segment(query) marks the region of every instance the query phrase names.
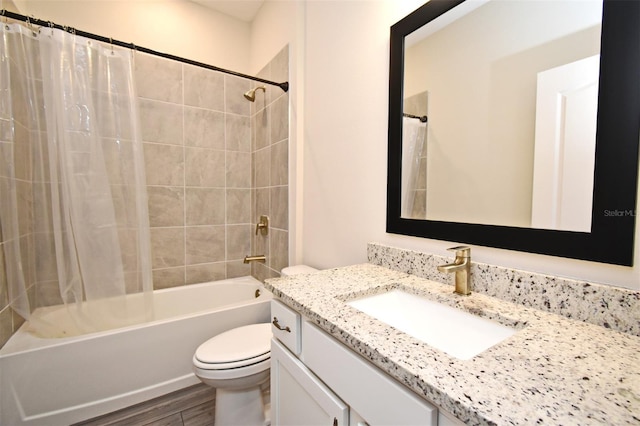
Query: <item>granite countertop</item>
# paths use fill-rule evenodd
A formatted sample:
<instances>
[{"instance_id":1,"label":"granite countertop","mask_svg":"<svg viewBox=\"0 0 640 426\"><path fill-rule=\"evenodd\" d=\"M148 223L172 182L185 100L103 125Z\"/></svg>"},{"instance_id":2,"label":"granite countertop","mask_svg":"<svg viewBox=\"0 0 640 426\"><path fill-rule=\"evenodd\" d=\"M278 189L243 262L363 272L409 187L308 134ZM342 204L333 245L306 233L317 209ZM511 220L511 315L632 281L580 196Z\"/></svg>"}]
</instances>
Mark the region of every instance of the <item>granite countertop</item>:
<instances>
[{"instance_id":1,"label":"granite countertop","mask_svg":"<svg viewBox=\"0 0 640 426\"><path fill-rule=\"evenodd\" d=\"M362 264L305 275L267 280L266 287L284 303L305 316L327 332L417 393L451 413L466 424L640 424L640 337L515 304L477 293L466 296L453 295L451 286L370 264ZM352 299L389 290L399 288L516 328L517 333L469 360L459 360L379 321L343 303Z\"/></svg>"}]
</instances>

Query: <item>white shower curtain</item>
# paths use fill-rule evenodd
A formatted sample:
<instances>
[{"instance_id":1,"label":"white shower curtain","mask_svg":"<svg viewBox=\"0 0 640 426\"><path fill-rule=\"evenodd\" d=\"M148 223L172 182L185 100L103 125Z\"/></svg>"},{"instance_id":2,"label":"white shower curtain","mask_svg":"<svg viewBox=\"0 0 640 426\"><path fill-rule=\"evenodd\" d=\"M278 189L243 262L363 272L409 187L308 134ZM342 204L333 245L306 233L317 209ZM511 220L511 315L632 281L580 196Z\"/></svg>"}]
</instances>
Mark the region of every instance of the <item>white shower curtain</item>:
<instances>
[{"instance_id":1,"label":"white shower curtain","mask_svg":"<svg viewBox=\"0 0 640 426\"><path fill-rule=\"evenodd\" d=\"M133 76L133 53L52 28L36 30L19 24L4 24L2 30L2 45L0 69L0 141L3 159L0 168L2 206L0 210L10 302L14 310L29 320L36 334L63 336L113 328L150 319L152 314L148 297L152 289L149 231L144 170ZM46 315L32 315L35 307L65 303L73 317L72 324L60 324L48 320ZM128 293L139 293L135 304L123 297ZM107 309L95 300L109 300Z\"/></svg>"},{"instance_id":2,"label":"white shower curtain","mask_svg":"<svg viewBox=\"0 0 640 426\"><path fill-rule=\"evenodd\" d=\"M424 146L426 124L415 118L409 117L403 117L402 140L402 173L401 188L402 192L401 197L402 201L401 210L401 217L406 218L413 218L414 204L418 182L420 160Z\"/></svg>"}]
</instances>

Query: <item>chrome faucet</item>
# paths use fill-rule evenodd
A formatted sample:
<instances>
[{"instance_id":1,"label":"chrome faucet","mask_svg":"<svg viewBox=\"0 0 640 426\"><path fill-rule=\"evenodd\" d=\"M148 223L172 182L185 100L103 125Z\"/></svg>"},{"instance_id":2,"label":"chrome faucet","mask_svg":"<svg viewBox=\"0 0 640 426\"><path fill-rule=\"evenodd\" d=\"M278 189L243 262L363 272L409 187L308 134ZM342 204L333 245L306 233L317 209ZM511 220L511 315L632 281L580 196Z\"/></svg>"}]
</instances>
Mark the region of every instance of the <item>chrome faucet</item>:
<instances>
[{"instance_id":1,"label":"chrome faucet","mask_svg":"<svg viewBox=\"0 0 640 426\"><path fill-rule=\"evenodd\" d=\"M438 271L448 273L455 272L455 293L463 295L469 295L471 292L470 265L471 265L470 254L470 247L462 246L458 246L447 249L450 251L456 251L456 257L454 262L450 264L440 265L437 267Z\"/></svg>"}]
</instances>

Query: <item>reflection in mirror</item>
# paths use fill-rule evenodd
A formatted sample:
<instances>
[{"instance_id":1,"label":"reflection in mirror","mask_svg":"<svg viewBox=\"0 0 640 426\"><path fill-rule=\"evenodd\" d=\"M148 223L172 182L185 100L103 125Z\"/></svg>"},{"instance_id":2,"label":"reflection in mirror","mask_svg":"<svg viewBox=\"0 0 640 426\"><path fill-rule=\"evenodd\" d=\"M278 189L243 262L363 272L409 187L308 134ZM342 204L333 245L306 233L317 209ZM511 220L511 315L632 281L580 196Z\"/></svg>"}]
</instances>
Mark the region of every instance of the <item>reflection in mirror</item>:
<instances>
[{"instance_id":1,"label":"reflection in mirror","mask_svg":"<svg viewBox=\"0 0 640 426\"><path fill-rule=\"evenodd\" d=\"M436 0L427 3L391 27L389 91L389 142L387 196L387 232L624 265L632 265L636 208L640 122L640 6L640 2L612 0L503 1L493 0ZM411 117L426 117L426 125Z\"/></svg>"},{"instance_id":2,"label":"reflection in mirror","mask_svg":"<svg viewBox=\"0 0 640 426\"><path fill-rule=\"evenodd\" d=\"M428 116L427 128L417 120L403 119L403 204L402 217L590 232L591 216L602 5L602 0L562 1L494 1L469 1L450 12L457 12L454 20L445 21L448 13L405 37L403 113Z\"/></svg>"}]
</instances>

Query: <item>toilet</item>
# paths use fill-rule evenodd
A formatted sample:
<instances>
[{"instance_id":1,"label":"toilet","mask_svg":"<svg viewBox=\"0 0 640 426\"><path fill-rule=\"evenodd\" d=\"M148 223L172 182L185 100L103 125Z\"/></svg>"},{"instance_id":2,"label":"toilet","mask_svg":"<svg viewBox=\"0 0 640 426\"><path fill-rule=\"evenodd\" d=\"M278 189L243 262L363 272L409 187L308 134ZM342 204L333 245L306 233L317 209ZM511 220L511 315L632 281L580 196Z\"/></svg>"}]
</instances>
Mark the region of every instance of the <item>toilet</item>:
<instances>
[{"instance_id":1,"label":"toilet","mask_svg":"<svg viewBox=\"0 0 640 426\"><path fill-rule=\"evenodd\" d=\"M193 356L194 373L203 383L216 389L215 415L214 424L218 426L266 426L270 424L269 403L265 403L263 396L264 390L269 388L268 384L270 376L270 343L272 335L270 323L258 323L231 329L213 337L200 345ZM282 276L288 276L316 272L316 269L303 265L297 265L282 269Z\"/></svg>"},{"instance_id":2,"label":"toilet","mask_svg":"<svg viewBox=\"0 0 640 426\"><path fill-rule=\"evenodd\" d=\"M260 426L269 424L267 412L262 396L262 385L269 381L270 373L270 351L271 323L261 323L234 328L213 337L199 346L193 357L194 373L206 385L216 388L215 417L214 424L218 426Z\"/></svg>"}]
</instances>

